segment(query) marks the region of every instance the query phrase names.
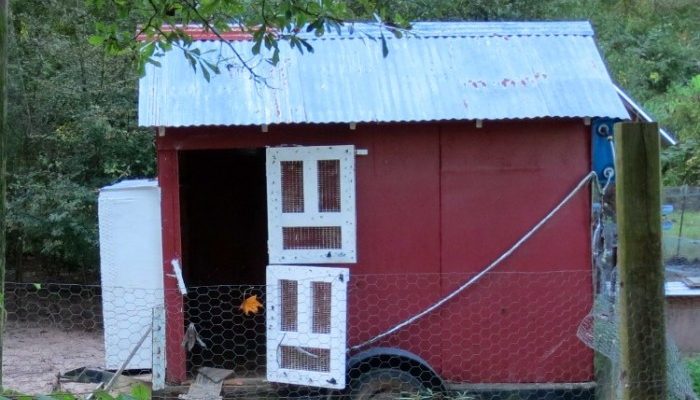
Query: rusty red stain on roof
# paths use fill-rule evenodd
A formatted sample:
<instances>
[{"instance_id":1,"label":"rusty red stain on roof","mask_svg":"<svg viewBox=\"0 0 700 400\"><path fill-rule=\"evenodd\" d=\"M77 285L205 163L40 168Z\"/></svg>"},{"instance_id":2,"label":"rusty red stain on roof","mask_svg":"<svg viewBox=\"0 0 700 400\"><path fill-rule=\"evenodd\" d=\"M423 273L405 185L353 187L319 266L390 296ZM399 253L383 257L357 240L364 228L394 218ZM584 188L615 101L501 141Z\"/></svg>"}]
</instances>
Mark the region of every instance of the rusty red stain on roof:
<instances>
[{"instance_id":1,"label":"rusty red stain on roof","mask_svg":"<svg viewBox=\"0 0 700 400\"><path fill-rule=\"evenodd\" d=\"M475 81L470 79L469 81L468 79L468 84L475 88L484 87L488 86L487 85L487 83L485 81L481 80Z\"/></svg>"}]
</instances>

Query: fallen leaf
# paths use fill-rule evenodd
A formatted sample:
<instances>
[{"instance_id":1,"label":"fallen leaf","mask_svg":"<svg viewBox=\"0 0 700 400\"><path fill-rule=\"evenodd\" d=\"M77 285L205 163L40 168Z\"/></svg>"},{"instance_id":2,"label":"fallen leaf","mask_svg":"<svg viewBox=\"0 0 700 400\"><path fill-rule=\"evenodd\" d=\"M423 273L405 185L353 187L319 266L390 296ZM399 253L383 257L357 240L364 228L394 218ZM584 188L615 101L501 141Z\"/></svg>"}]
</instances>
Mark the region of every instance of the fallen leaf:
<instances>
[{"instance_id":1,"label":"fallen leaf","mask_svg":"<svg viewBox=\"0 0 700 400\"><path fill-rule=\"evenodd\" d=\"M245 299L239 307L239 308L245 315L256 314L260 311L258 310L264 306L258 299L257 295L252 295Z\"/></svg>"}]
</instances>

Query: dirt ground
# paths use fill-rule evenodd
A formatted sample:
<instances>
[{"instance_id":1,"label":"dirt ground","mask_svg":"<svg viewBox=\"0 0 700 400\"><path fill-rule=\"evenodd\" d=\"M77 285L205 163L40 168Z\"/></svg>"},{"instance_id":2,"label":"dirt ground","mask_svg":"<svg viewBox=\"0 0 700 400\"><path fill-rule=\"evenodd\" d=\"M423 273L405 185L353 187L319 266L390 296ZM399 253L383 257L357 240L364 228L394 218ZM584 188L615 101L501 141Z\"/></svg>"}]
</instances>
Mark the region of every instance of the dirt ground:
<instances>
[{"instance_id":1,"label":"dirt ground","mask_svg":"<svg viewBox=\"0 0 700 400\"><path fill-rule=\"evenodd\" d=\"M3 382L6 389L28 394L45 394L57 389L57 374L66 372L83 366L98 367L104 365L104 346L102 332L98 331L87 332L83 331L67 331L55 327L43 328L18 328L8 325L5 332L5 342L3 348ZM86 393L96 385L66 383L59 389L79 393Z\"/></svg>"},{"instance_id":2,"label":"dirt ground","mask_svg":"<svg viewBox=\"0 0 700 400\"><path fill-rule=\"evenodd\" d=\"M686 277L700 277L700 264L696 263L666 263L666 281L682 281Z\"/></svg>"}]
</instances>

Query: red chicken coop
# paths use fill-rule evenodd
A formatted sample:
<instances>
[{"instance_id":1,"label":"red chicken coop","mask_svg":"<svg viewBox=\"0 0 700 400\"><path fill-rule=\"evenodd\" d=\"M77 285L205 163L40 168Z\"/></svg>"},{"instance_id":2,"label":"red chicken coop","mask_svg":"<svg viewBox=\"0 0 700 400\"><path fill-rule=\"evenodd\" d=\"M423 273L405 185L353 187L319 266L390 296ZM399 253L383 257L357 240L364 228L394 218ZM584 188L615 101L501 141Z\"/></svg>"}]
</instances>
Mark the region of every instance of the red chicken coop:
<instances>
[{"instance_id":1,"label":"red chicken coop","mask_svg":"<svg viewBox=\"0 0 700 400\"><path fill-rule=\"evenodd\" d=\"M208 79L175 49L159 58L160 66L148 65L139 89L139 125L155 128L162 218L162 267L165 294L167 379L182 382L195 367L225 365L241 374L252 370L270 382L342 390L388 376L403 385L419 382L434 389L503 386L585 384L594 380L593 352L575 337L578 324L592 307L594 290L591 254L591 171L596 168L595 143L600 124L632 117L611 80L587 22L416 23L403 37L384 36L389 55L382 55L381 27L356 23L352 32L329 32L321 37L299 33L315 50L303 54L282 44L279 62L274 67L251 54L249 38L239 33L228 46L196 27L189 30L202 54L215 54L222 70ZM226 338L216 356L194 356L182 344L192 322L204 343L210 334ZM235 50L254 67L255 76L232 61ZM253 295L260 304L242 314L238 306ZM189 291L185 296L178 288L178 272ZM243 288L233 294L226 287Z\"/></svg>"}]
</instances>

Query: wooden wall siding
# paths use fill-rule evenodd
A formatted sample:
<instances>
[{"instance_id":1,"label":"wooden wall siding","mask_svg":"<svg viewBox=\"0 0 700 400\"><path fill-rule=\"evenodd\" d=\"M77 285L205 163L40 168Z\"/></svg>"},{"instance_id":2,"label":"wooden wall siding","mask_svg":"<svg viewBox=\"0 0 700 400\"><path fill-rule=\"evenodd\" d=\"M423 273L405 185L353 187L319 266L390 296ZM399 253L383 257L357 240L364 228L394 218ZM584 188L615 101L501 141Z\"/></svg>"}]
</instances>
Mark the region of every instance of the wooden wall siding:
<instances>
[{"instance_id":1,"label":"wooden wall siding","mask_svg":"<svg viewBox=\"0 0 700 400\"><path fill-rule=\"evenodd\" d=\"M590 132L580 119L543 120L484 122L484 127L478 130L473 122L360 125L353 131L346 125L301 126L271 126L266 134L257 127L231 128L213 127L168 129L164 137L158 137L159 160L181 150L265 147L283 145L354 145L369 152L356 158L357 204L357 264L350 265L348 332L349 346L365 341L431 305L500 255L560 201L590 169ZM433 314L376 344L400 347L420 355L448 380L479 382L587 381L593 378L593 354L575 338L576 327L592 304L590 245L590 191L582 191L568 206L496 271L510 274L493 274ZM167 168L176 168L176 164L160 163L164 201L177 193L178 187ZM164 260L170 260L177 251L178 224L164 223L165 237L172 240L165 246ZM176 359L185 360L181 348L169 343L168 367L178 369Z\"/></svg>"}]
</instances>

